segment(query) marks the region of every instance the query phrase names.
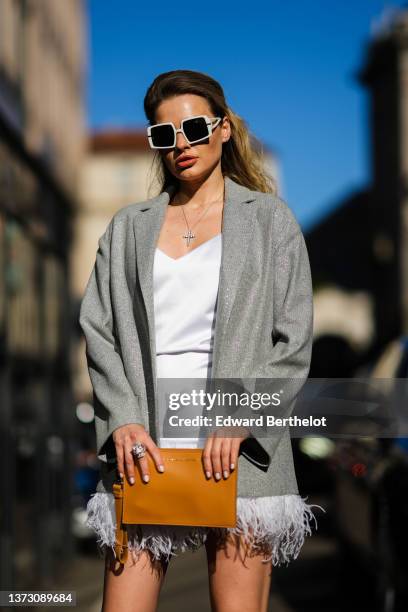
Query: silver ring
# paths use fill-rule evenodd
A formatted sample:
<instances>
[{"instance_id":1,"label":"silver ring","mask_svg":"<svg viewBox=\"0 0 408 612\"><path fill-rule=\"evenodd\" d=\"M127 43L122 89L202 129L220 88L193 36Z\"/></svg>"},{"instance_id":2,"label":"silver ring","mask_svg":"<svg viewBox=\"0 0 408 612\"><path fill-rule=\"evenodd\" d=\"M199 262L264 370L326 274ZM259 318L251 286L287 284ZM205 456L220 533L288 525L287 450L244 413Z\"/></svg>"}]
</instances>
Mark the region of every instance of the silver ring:
<instances>
[{"instance_id":1,"label":"silver ring","mask_svg":"<svg viewBox=\"0 0 408 612\"><path fill-rule=\"evenodd\" d=\"M146 452L146 447L143 443L139 442L138 442L133 446L131 451L133 456L137 459L139 459L145 456Z\"/></svg>"}]
</instances>

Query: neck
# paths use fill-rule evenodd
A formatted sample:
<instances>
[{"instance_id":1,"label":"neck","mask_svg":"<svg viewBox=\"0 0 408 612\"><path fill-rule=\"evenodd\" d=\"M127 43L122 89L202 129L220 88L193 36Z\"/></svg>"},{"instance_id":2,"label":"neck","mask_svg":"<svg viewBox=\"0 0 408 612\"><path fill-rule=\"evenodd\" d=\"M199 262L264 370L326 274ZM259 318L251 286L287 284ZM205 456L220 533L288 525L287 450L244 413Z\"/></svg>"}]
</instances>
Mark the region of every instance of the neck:
<instances>
[{"instance_id":1,"label":"neck","mask_svg":"<svg viewBox=\"0 0 408 612\"><path fill-rule=\"evenodd\" d=\"M224 194L224 178L221 172L216 174L214 173L205 179L198 181L180 181L177 189L173 197L174 205L184 205L188 208L196 209L210 203L218 200L222 201Z\"/></svg>"}]
</instances>

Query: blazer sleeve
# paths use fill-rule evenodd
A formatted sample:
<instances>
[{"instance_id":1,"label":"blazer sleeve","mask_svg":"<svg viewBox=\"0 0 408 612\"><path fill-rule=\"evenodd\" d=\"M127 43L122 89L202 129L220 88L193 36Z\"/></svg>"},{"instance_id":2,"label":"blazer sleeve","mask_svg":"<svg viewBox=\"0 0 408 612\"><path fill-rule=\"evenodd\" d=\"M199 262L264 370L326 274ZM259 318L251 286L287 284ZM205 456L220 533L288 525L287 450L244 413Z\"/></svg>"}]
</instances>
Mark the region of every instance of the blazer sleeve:
<instances>
[{"instance_id":1,"label":"blazer sleeve","mask_svg":"<svg viewBox=\"0 0 408 612\"><path fill-rule=\"evenodd\" d=\"M283 236L274 250L274 278L272 348L268 356L251 375L251 379L269 379L259 382L262 391L277 392L277 385L284 390L283 414L278 415L288 417L293 411L297 396L305 383L309 373L313 339L313 293L311 272L308 254L304 238L298 223L288 207L289 219ZM266 471L287 428L282 427L267 437L256 437L251 434L241 445L241 453L256 465ZM280 381L274 383L274 379L286 379Z\"/></svg>"},{"instance_id":2,"label":"blazer sleeve","mask_svg":"<svg viewBox=\"0 0 408 612\"><path fill-rule=\"evenodd\" d=\"M79 323L85 337L87 366L93 389L95 416L95 423L97 438L97 453L100 458L108 451L107 456L112 455L113 449L113 441L110 436L118 427L133 423L144 424L141 412L138 396L133 392L125 373L123 363L115 342L112 308L110 297L110 246L113 222L111 221L103 235L99 239L95 263L81 303L79 318Z\"/></svg>"}]
</instances>

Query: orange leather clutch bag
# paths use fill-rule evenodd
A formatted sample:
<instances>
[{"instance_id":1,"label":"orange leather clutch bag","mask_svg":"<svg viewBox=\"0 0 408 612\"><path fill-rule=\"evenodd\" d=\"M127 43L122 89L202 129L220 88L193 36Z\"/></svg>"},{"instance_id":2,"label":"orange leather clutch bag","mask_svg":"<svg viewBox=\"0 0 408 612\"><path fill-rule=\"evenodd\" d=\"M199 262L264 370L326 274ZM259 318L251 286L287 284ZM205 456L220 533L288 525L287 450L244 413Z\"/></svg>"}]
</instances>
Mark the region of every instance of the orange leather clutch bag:
<instances>
[{"instance_id":1,"label":"orange leather clutch bag","mask_svg":"<svg viewBox=\"0 0 408 612\"><path fill-rule=\"evenodd\" d=\"M235 527L237 522L236 511L237 501L237 466L229 474L228 478L217 481L213 477L206 479L202 460L202 449L160 448L166 471L159 473L149 452L145 455L148 461L150 478L148 483L143 482L139 468L135 467L135 483L131 486L126 477L112 485L115 498L116 520L116 557L123 563L127 557L127 538L126 525L131 524L203 526L210 527Z\"/></svg>"}]
</instances>

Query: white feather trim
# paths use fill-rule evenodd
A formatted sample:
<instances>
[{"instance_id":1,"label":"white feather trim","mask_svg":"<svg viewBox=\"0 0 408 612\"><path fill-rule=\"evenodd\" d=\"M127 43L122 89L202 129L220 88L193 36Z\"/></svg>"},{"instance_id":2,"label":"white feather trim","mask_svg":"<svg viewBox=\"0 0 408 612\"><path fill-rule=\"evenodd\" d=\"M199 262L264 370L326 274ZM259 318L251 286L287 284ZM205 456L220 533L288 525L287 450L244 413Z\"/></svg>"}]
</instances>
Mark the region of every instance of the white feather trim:
<instances>
[{"instance_id":1,"label":"white feather trim","mask_svg":"<svg viewBox=\"0 0 408 612\"><path fill-rule=\"evenodd\" d=\"M204 544L210 531L214 532L220 541L224 540L230 533L239 536L243 535L251 550L264 554L264 562L272 561L275 566L296 559L303 545L305 536L313 534L309 523L313 518L317 530L317 521L311 508L315 506L326 512L321 506L305 504L307 499L295 494L265 497L237 497L237 527L228 529L199 527L155 525L127 525L129 551L135 559L141 551L148 549L155 560L165 557L168 561L171 556L189 550L196 550ZM116 522L114 494L98 492L92 495L88 503L86 525L96 532L98 544L102 548L108 546L114 549Z\"/></svg>"}]
</instances>

